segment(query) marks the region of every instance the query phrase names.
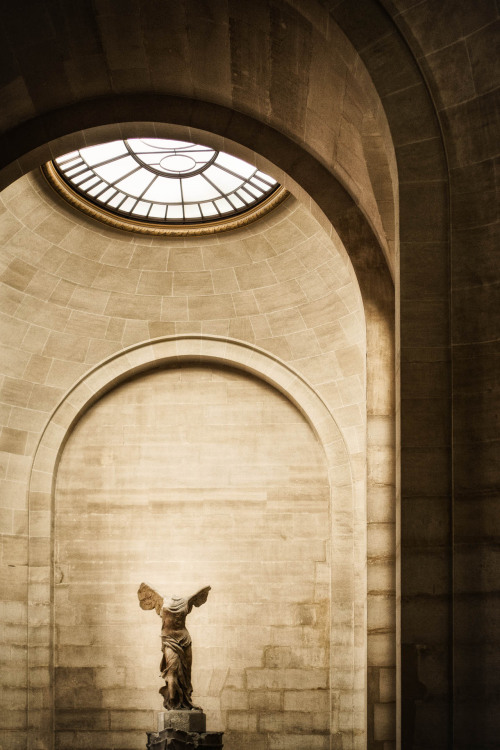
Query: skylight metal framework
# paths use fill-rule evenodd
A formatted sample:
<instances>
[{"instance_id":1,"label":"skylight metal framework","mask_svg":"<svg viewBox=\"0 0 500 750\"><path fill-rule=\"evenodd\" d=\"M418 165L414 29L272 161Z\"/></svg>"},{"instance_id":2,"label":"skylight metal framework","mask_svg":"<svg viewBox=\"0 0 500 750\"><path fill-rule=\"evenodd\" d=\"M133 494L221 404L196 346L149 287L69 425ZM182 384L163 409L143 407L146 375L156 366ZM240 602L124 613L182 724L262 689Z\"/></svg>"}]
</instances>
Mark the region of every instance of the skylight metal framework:
<instances>
[{"instance_id":1,"label":"skylight metal framework","mask_svg":"<svg viewBox=\"0 0 500 750\"><path fill-rule=\"evenodd\" d=\"M228 154L197 144L174 140L145 138L122 140L84 148L59 157L54 163L57 171L63 180L88 201L116 215L154 224L196 224L218 221L244 213L266 200L280 188L279 184L271 177L250 164Z\"/></svg>"}]
</instances>

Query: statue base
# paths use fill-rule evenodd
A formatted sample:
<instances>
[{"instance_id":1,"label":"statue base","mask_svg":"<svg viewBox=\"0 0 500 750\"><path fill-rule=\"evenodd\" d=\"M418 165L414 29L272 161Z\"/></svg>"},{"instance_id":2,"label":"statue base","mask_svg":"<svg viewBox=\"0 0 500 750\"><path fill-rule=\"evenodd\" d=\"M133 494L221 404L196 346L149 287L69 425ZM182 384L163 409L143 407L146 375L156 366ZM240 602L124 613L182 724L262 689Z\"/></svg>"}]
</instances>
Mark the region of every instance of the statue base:
<instances>
[{"instance_id":1,"label":"statue base","mask_svg":"<svg viewBox=\"0 0 500 750\"><path fill-rule=\"evenodd\" d=\"M202 709L176 710L165 710L157 713L157 730L159 732L165 729L173 729L188 732L206 733L206 716Z\"/></svg>"},{"instance_id":2,"label":"statue base","mask_svg":"<svg viewBox=\"0 0 500 750\"><path fill-rule=\"evenodd\" d=\"M172 728L168 728L157 732L147 733L147 750L189 750L198 748L219 749L223 748L222 738L223 732L211 732L207 733L193 732L188 732Z\"/></svg>"},{"instance_id":3,"label":"statue base","mask_svg":"<svg viewBox=\"0 0 500 750\"><path fill-rule=\"evenodd\" d=\"M223 748L222 738L223 732L206 732L206 716L201 709L168 710L157 712L157 732L147 732L148 741L147 750L189 750L193 748Z\"/></svg>"}]
</instances>

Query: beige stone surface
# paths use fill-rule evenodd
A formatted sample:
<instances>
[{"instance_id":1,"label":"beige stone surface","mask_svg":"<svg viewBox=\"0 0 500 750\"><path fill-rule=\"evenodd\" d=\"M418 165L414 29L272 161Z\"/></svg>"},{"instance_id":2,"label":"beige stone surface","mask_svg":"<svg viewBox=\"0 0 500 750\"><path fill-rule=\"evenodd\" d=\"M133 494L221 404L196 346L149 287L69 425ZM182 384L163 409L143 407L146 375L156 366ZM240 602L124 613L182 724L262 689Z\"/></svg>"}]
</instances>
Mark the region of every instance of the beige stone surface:
<instances>
[{"instance_id":1,"label":"beige stone surface","mask_svg":"<svg viewBox=\"0 0 500 750\"><path fill-rule=\"evenodd\" d=\"M497 450L498 264L497 259L498 55L498 7L494 2L450 3L396 1L247 3L240 0L215 7L193 2L192 24L178 8L168 17L170 46L161 44L165 15L138 12L139 4L127 4L130 23L122 21L122 4L97 2L88 14L77 13L73 4L35 3L32 17L19 19L14 5L6 15L0 123L6 180L14 179L52 154L120 133L116 120L141 121L145 103L158 135L182 134L159 122L171 118L244 144L277 163L276 173L288 172L303 186L296 193L321 221L316 199L320 194L353 259L365 258L369 237L354 233L322 168L334 173L349 190L373 227L393 262L397 312L401 308L396 374L401 383L401 405L384 376L393 363L372 353L383 350L385 339L368 336L368 430L379 443L369 443L366 511L370 522L402 538L394 552L401 561L401 639L413 656L404 655L403 670L411 665L417 644L429 650L420 675L429 695L416 712L415 736L425 750L456 742L459 747L492 746L498 737L497 683L490 667L496 657L498 593L491 589L491 560L498 542L495 508L498 491ZM83 362L59 358L46 373L44 348L52 331L70 334L72 309L104 316L110 294L161 295L144 271L163 273L212 272L267 261L289 249L258 238L243 249L227 240L229 259L216 239L192 250L183 244L163 256L157 244L128 238L86 244L67 216L36 203L24 183L12 184L0 228L11 283L3 292L2 363L2 425L29 433L22 453L2 454L2 520L7 536L27 534L26 473L38 439L39 419L16 409L49 413L80 371L146 337L198 332L246 338L294 362L341 350L334 342L342 333L356 338L365 325L355 313L338 324L333 314L314 331L272 332L266 316L235 286L236 274L213 281L215 294L232 294L236 318L189 319L188 300L175 309L168 286L159 319L119 317L110 320L104 338L91 339ZM395 633L368 633L368 659L381 692L372 699L383 706L395 656ZM385 436L369 426L372 418L392 419L394 401L403 426L395 446L401 461L401 505L394 507L392 469L381 457L380 447L391 453ZM332 408L362 404L366 384L359 373L318 384L317 389ZM377 533L369 529L368 569L370 597L390 593L394 550L381 559ZM313 239L299 261L318 278L295 279L308 303L333 291L323 286L327 265L320 270ZM369 703L368 742L393 750L394 715ZM100 283L119 286L116 275L102 275L92 288L58 274L72 251L80 257L79 278L90 285L95 263L134 272L120 276L122 289L101 288ZM10 748L26 745L24 706L14 693L0 742ZM368 329L375 318L391 312L379 303L373 269L364 269L356 265L366 304ZM290 711L304 730L302 744L313 748L307 715ZM46 480L37 477L40 507L51 508ZM350 450L355 450L359 435L356 424L344 427ZM413 744L413 724L403 722L403 746ZM453 692L446 658L456 648ZM278 260L272 274L285 284L288 271ZM334 698L332 716L346 716L346 704ZM115 747L125 743L126 732L116 729ZM101 719L96 715L96 744L101 747ZM355 454L356 478L362 474L363 458ZM331 738L331 744L350 741L344 732ZM7 561L5 579L19 574ZM42 704L41 694L31 693L33 708ZM43 746L44 739L32 733L32 746ZM397 234L402 238L400 278ZM252 736L246 747L264 746ZM485 564L485 578L472 575ZM309 218L294 223L303 232ZM295 150L286 150L284 133ZM61 741L72 742L66 728ZM182 102L165 98L180 93ZM426 575L414 575L425 564Z\"/></svg>"},{"instance_id":2,"label":"beige stone surface","mask_svg":"<svg viewBox=\"0 0 500 750\"><path fill-rule=\"evenodd\" d=\"M63 733L71 713L78 709L79 737L94 729L94 715L99 716L104 746L113 741L106 733L122 711L132 730L143 729L156 705L160 706L158 671L158 622L139 609L136 600L137 581L144 579L172 594L209 580L213 589L203 613L194 610L188 623L194 644L193 680L196 700L206 711L210 730L230 729L235 747L240 732L258 737L259 723L271 711L315 711L327 734L329 725L328 670L328 590L315 592L315 561L324 563L330 535L328 520L330 497L324 454L310 427L291 403L266 384L235 371L189 366L158 371L126 383L100 400L79 423L65 448L58 472L56 495L55 565L59 576L55 594L57 726ZM263 665L273 642L280 642L282 630L298 645L287 647L288 667L269 669Z\"/></svg>"},{"instance_id":3,"label":"beige stone surface","mask_svg":"<svg viewBox=\"0 0 500 750\"><path fill-rule=\"evenodd\" d=\"M139 347L104 365L86 378L65 400L55 413L45 433L36 453L30 493L30 515L34 516L43 509L52 508L52 501L48 489L55 472L57 454L52 446L61 444L77 412L93 403L93 397L100 389L120 380L133 366L141 368L181 353L192 358L203 354L206 358L224 359L240 367L250 367L276 382L281 390L289 394L290 399L309 415L317 433L328 441L330 433L338 438L338 429L326 431L322 426L328 416L324 406L296 375L282 365L278 369L276 363L264 354L240 344L198 338L194 339L176 339ZM32 564L29 587L29 599L31 606L29 611L30 637L29 660L31 705L49 705L50 692L47 683L53 671L50 665L51 642L49 624L52 613L49 601L50 587L40 583L50 581L52 573L50 538L36 537L34 528L29 543L29 553ZM338 684L347 696L352 681L352 652L349 658L349 647L332 635L331 640L336 643L332 684ZM352 591L341 589L336 582L332 589L324 585L324 571L319 578L315 576L314 597L322 601L332 593L332 607L337 611L349 609ZM217 708L214 702L227 671L218 667L208 681L207 707ZM274 512L289 514L289 501L280 500L276 489L270 488L269 508ZM280 641L303 646L302 633L291 627L281 629L279 635ZM317 622L318 613L306 605L297 609L293 617L309 624ZM300 541L310 529L314 534L325 530L318 517L318 524L293 524ZM300 493L290 487L290 498L303 510L319 509L310 496L305 504L300 501ZM30 719L42 727L46 725L48 711L30 708ZM346 458L339 454L335 460L330 459L330 472L335 479ZM314 660L311 665L324 667L324 654L313 649ZM345 554L332 527L332 544L341 554ZM317 637L305 630L306 644L317 646ZM338 490L333 496L333 507L342 505ZM338 717L349 724L352 715L345 712ZM47 526L40 526L37 533L48 535ZM61 570L54 571L56 583L61 581ZM344 499L345 512L348 513L348 494ZM236 740L239 745L244 739L240 731ZM305 589L309 597L312 589L309 583ZM241 680L237 680L236 687L241 690ZM344 577L350 573L345 565ZM320 558L325 559L325 553L322 549ZM183 369L184 377L188 378L187 370ZM300 662L288 666L300 667ZM234 674L230 684L235 684ZM318 563L324 568L326 563Z\"/></svg>"},{"instance_id":4,"label":"beige stone surface","mask_svg":"<svg viewBox=\"0 0 500 750\"><path fill-rule=\"evenodd\" d=\"M2 499L6 534L21 535L5 541L4 559L13 565L26 565L27 520L25 495L30 461L45 422L62 397L97 362L153 335L206 333L227 335L253 343L289 362L312 382L320 381L332 409L354 399L363 404L363 388L353 391L352 378L364 382L364 360L360 356L352 364L357 374L344 376L334 353L346 347L344 338L333 337L318 343L313 320L306 322L302 306L339 290L338 325L349 330L355 351L363 351L364 339L362 315L355 326L348 320L352 310L359 309L359 297L334 245L300 206L291 201L259 225L217 240L219 254L200 246L188 247L185 265L178 247L165 241L150 260L147 241L133 253L128 252L128 239L86 223L84 235L78 219L65 211L64 230L53 246L44 241L28 212L16 238L15 255L6 254L10 269L4 278L5 309L11 313L4 321L5 338L20 348L10 347L2 386L6 423L1 436L7 452ZM305 558L312 562L309 582L297 586L297 596L322 600L329 597L328 577L315 578L314 565L324 563L327 546L316 538L326 531L328 513L315 506L314 519L290 516L286 498L279 494L280 474L268 463L261 465L258 482L265 484L269 493L269 533L291 534L297 540L291 545L277 538L272 553L288 568L293 560ZM282 611L288 624L257 642L260 655L278 644L293 651L288 654L290 669L306 669L310 649L312 670L324 669L329 646L326 639L321 645L311 628L317 621L315 613L291 609L292 598L278 586L289 605ZM29 559L33 570L48 572L50 553L51 463L54 457L37 452L37 469L31 476L30 534ZM38 670L37 642L48 644L49 587L30 581L30 595L41 617L31 619L30 648L31 719L43 730L46 715L34 706L47 705L46 680ZM213 425L206 435L208 459L200 469L204 488L215 488L222 479L234 490L242 480L255 482L248 464L233 467L235 446L227 446ZM117 685L106 696L106 710L119 710L129 699L128 710L151 710L141 699ZM213 386L207 390L200 385L193 394L193 419L202 405L210 419L217 419L221 408ZM239 394L226 413L245 421L254 436L260 429L264 410L242 407ZM55 225L61 217L37 179L25 181L25 189L32 197L32 205L53 213ZM296 483L315 482L316 470L294 464L289 473L289 489L295 503L302 504ZM283 281L272 275L269 287L261 287L261 276L254 275L255 288L248 288L251 266L260 273L264 257L284 260L274 268ZM69 654L68 638L81 638L79 666L93 655L87 635L70 635L76 624L68 620L69 631L61 630L61 643ZM27 284L18 280L23 259L37 245L41 253ZM337 415L354 454L362 455L365 441L349 436L349 423L357 425L340 411ZM274 693L259 698L258 690L243 708L278 707ZM317 273L323 284L302 289L299 282L305 268ZM353 659L338 662L340 684L349 685ZM94 717L96 730L114 726L112 719L84 712L82 716ZM124 467L123 477L116 479L115 493L137 479ZM209 709L218 717L222 704L214 703L225 683L207 698ZM60 741L66 742L66 724L75 713L68 714L62 713ZM288 458L275 441L267 452L282 460ZM106 248L89 256L81 239L86 235L91 246ZM26 459L24 474L14 470L14 457ZM269 458L264 447L252 440L260 461ZM58 434L51 425L50 449L57 447ZM235 728L239 720L233 716L231 725L241 741L245 731ZM244 559L254 560L255 551L241 547ZM318 724L327 732L329 711ZM338 453L327 450L328 459L335 465ZM293 264L286 237L295 246ZM352 590L338 588L338 594L352 596ZM232 646L229 659L236 659L237 646ZM238 272L240 262L247 268L245 277ZM57 566L55 572L58 583L64 570ZM246 626L246 614L239 620L239 627ZM66 242L65 237L80 238L76 243ZM283 578L286 568L279 568L276 575ZM297 281L284 269L300 274ZM129 445L128 433L124 430L122 440ZM240 710L241 701L235 699L234 710ZM304 686L312 679L304 672ZM151 266L163 269L152 275ZM305 617L304 630L297 629ZM270 562L262 550L262 561ZM165 478L174 481L176 472ZM88 710L95 711L91 698ZM285 710L282 696L278 705Z\"/></svg>"}]
</instances>

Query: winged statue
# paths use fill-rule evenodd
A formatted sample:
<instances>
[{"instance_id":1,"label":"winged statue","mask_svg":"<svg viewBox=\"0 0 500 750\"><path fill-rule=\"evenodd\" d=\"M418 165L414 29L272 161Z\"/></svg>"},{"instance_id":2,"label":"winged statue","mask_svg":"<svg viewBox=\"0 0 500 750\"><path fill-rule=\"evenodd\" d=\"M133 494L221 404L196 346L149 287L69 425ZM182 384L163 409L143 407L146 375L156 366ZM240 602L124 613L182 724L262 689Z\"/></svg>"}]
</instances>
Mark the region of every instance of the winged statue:
<instances>
[{"instance_id":1,"label":"winged statue","mask_svg":"<svg viewBox=\"0 0 500 750\"><path fill-rule=\"evenodd\" d=\"M173 596L165 597L160 594L148 584L143 582L138 589L139 606L144 610L155 610L162 620L161 640L162 656L160 667L161 675L166 684L160 689L166 709L188 710L196 708L193 704L191 698L192 692L191 677L192 651L191 638L185 626L185 619L194 606L198 607L206 602L211 587L207 586L201 589L189 598Z\"/></svg>"}]
</instances>

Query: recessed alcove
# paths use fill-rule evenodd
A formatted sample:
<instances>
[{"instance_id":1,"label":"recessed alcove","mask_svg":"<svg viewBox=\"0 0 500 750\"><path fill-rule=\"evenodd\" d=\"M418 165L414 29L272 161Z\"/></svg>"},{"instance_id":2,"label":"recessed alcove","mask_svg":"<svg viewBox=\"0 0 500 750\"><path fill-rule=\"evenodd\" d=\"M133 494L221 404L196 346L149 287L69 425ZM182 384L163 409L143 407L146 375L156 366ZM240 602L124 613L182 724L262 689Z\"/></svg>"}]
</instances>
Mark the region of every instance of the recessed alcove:
<instances>
[{"instance_id":1,"label":"recessed alcove","mask_svg":"<svg viewBox=\"0 0 500 750\"><path fill-rule=\"evenodd\" d=\"M57 728L59 748L71 741L70 726L89 744L125 742L121 721L127 722L127 736L140 747L142 733L161 704L156 688L144 688L158 672L159 651L150 652L144 671L127 672L123 651L115 644L114 630L147 628L141 645L159 637L153 615L145 626L135 597L137 581L127 583L125 600L137 611L120 622L120 612L103 610L99 600L107 597L105 578L88 620L79 619L86 587L77 576L91 576L91 560L106 559L115 550L130 563L116 527L92 525L105 520L88 505L79 514L59 503L65 491L56 467L59 460L63 471L75 437L109 397L116 419L121 420L119 397L123 380L160 365L207 358L207 367L237 366L279 389L311 424L327 463L315 469L320 486L327 471L329 535L314 540L330 544L322 585L330 588L327 618L324 602L289 601L274 609L266 601L263 610L291 618L290 644L276 644L268 631L235 663L241 674L233 684L228 674L237 652L200 655L200 702L237 750L244 739L272 746L285 731L299 743L326 743L338 732L357 737L357 746L362 747L368 713L393 710L392 692L379 701L366 695L366 676L395 685L394 555L394 472L391 289L378 281L366 254L358 257L364 282L365 306L348 252L334 230L326 231L304 204L292 196L254 223L215 237L149 238L108 228L75 211L51 192L40 176L32 173L3 194L13 240L4 253L8 266L4 277L21 300L13 315L17 330L27 330L17 357L28 362L27 378L44 376L33 390L43 401L40 436L33 434L35 458L30 477L30 559L38 574L28 582L32 625L29 632L30 721L41 721L38 704ZM278 540L291 556L277 589L283 595L290 570L300 586L311 589L311 565L322 564L309 538L295 549ZM131 533L126 499L136 477L130 461L111 473L110 497L124 497L120 527ZM85 547L58 536L63 530L70 538L80 530L91 543L78 573L78 553ZM266 513L258 521L259 537L267 541L276 530L275 519ZM235 620L231 637L251 643L251 627L246 620ZM76 462L69 474L83 492L86 479L85 463ZM289 489L287 521L293 509L295 488L281 476L284 490ZM83 677L88 704L77 702L79 673ZM301 580L300 554L307 558L308 584ZM89 643L71 643L77 625ZM306 393L305 402L288 385L299 382ZM141 433L135 443L143 451L149 437ZM198 485L209 484L215 463ZM326 640L315 643L321 628L327 627ZM204 389L193 381L190 399ZM109 446L102 446L99 462L109 456ZM110 587L122 594L122 585L114 578ZM364 237L350 237L355 250ZM304 661L311 646L311 670ZM202 624L205 610L192 621ZM217 443L205 447L215 456ZM49 744L56 739L50 732L44 736ZM190 559L185 547L178 559ZM287 647L302 649L300 658ZM249 409L241 413L252 423Z\"/></svg>"},{"instance_id":2,"label":"recessed alcove","mask_svg":"<svg viewBox=\"0 0 500 750\"><path fill-rule=\"evenodd\" d=\"M193 639L193 681L195 702L204 707L211 728L225 730L225 747L236 750L268 734L313 743L330 735L330 662L331 522L329 470L323 447L302 413L274 387L248 373L230 368L188 363L142 374L116 387L95 403L76 424L65 445L58 467L54 501L55 631L56 747L69 746L69 732L78 726L76 741L107 747L112 734L116 743L123 732L140 747L143 729L154 727L154 705L159 709L160 618L139 608L136 591L142 579L165 593L191 594L205 584L213 586L206 606L191 613L187 623Z\"/></svg>"},{"instance_id":3,"label":"recessed alcove","mask_svg":"<svg viewBox=\"0 0 500 750\"><path fill-rule=\"evenodd\" d=\"M334 25L325 37L322 23L316 25L311 85L302 124L280 106L271 115L255 112L264 102L241 106L232 115L223 96L198 108L188 96L148 99L146 110L135 96L123 99L120 114L109 118L106 96L94 104L94 120L54 137L34 155L21 156L17 166L23 171L71 150L117 138L154 137L194 140L246 160L276 178L292 195L260 220L218 236L150 237L105 226L61 201L34 172L4 191L4 276L10 341L7 398L20 397L11 379L30 396L15 407L14 422L26 439L29 526L27 591L28 701L26 712L31 744L61 750L75 740L93 747L140 747L160 700L150 678L158 673L159 648L139 660L131 655L138 643L145 652L158 637L156 615L139 610L135 593L139 580L120 583L124 568L145 550L144 537L156 538L146 553L156 555L157 513L150 512L152 492L143 484L136 486L135 509L144 523L134 530L129 499L136 480L155 482L153 465L188 470L147 456L152 431L137 432L135 444L116 437L106 445L95 422L109 403L120 428L120 394L173 372L224 373L255 384L301 420L324 462L310 466L315 497L328 490L328 534L315 522L288 525L296 510L297 479L279 473L280 496L287 509L283 519L253 503L238 498L238 508L215 513L219 547L236 532L226 522L239 511L255 531L267 593L281 597L276 607L257 599L270 621L254 636L254 589L244 596L230 584L234 619L222 651L217 651L221 631L207 632L216 644L203 651L205 617L223 613L215 578L201 582L189 568L187 534L196 529L199 561L202 511L183 530L185 546L176 545L179 586L209 582L214 587L207 607L194 613L189 626L201 652L193 675L196 691L213 727L225 728L228 747L276 750L285 736L301 750L324 749L336 742L360 750L374 739L391 741L395 735L396 624L395 601L394 291L391 276L397 279L397 187L394 151L381 103L362 63ZM204 447L212 459L198 477L197 492L209 492L219 448L230 460L239 441L219 445L216 439ZM165 474L175 489L160 488L184 508L175 515L177 523L186 522L187 488ZM173 561L154 555L144 576L160 589L167 584L153 570ZM106 475L108 496L103 502L116 526L90 500ZM268 439L265 423L259 448L271 455L287 443ZM163 447L179 458L184 439L179 435ZM100 564L116 554L119 561L113 579ZM273 642L270 631L288 629L291 643ZM320 586L329 591L329 610L314 599ZM203 392L203 380L191 382L190 399ZM266 463L253 472L273 484ZM135 404L135 428L143 428L139 401ZM130 649L124 654L114 636L122 633ZM243 562L257 564L242 541ZM84 610L89 587L94 593L92 609ZM314 597L308 601L287 598L289 592ZM134 448L147 469L129 459ZM239 404L249 427L252 414ZM79 704L79 673L85 683ZM322 95L323 77L332 96ZM221 404L213 403L213 412L225 413ZM320 564L325 578L315 581Z\"/></svg>"}]
</instances>

